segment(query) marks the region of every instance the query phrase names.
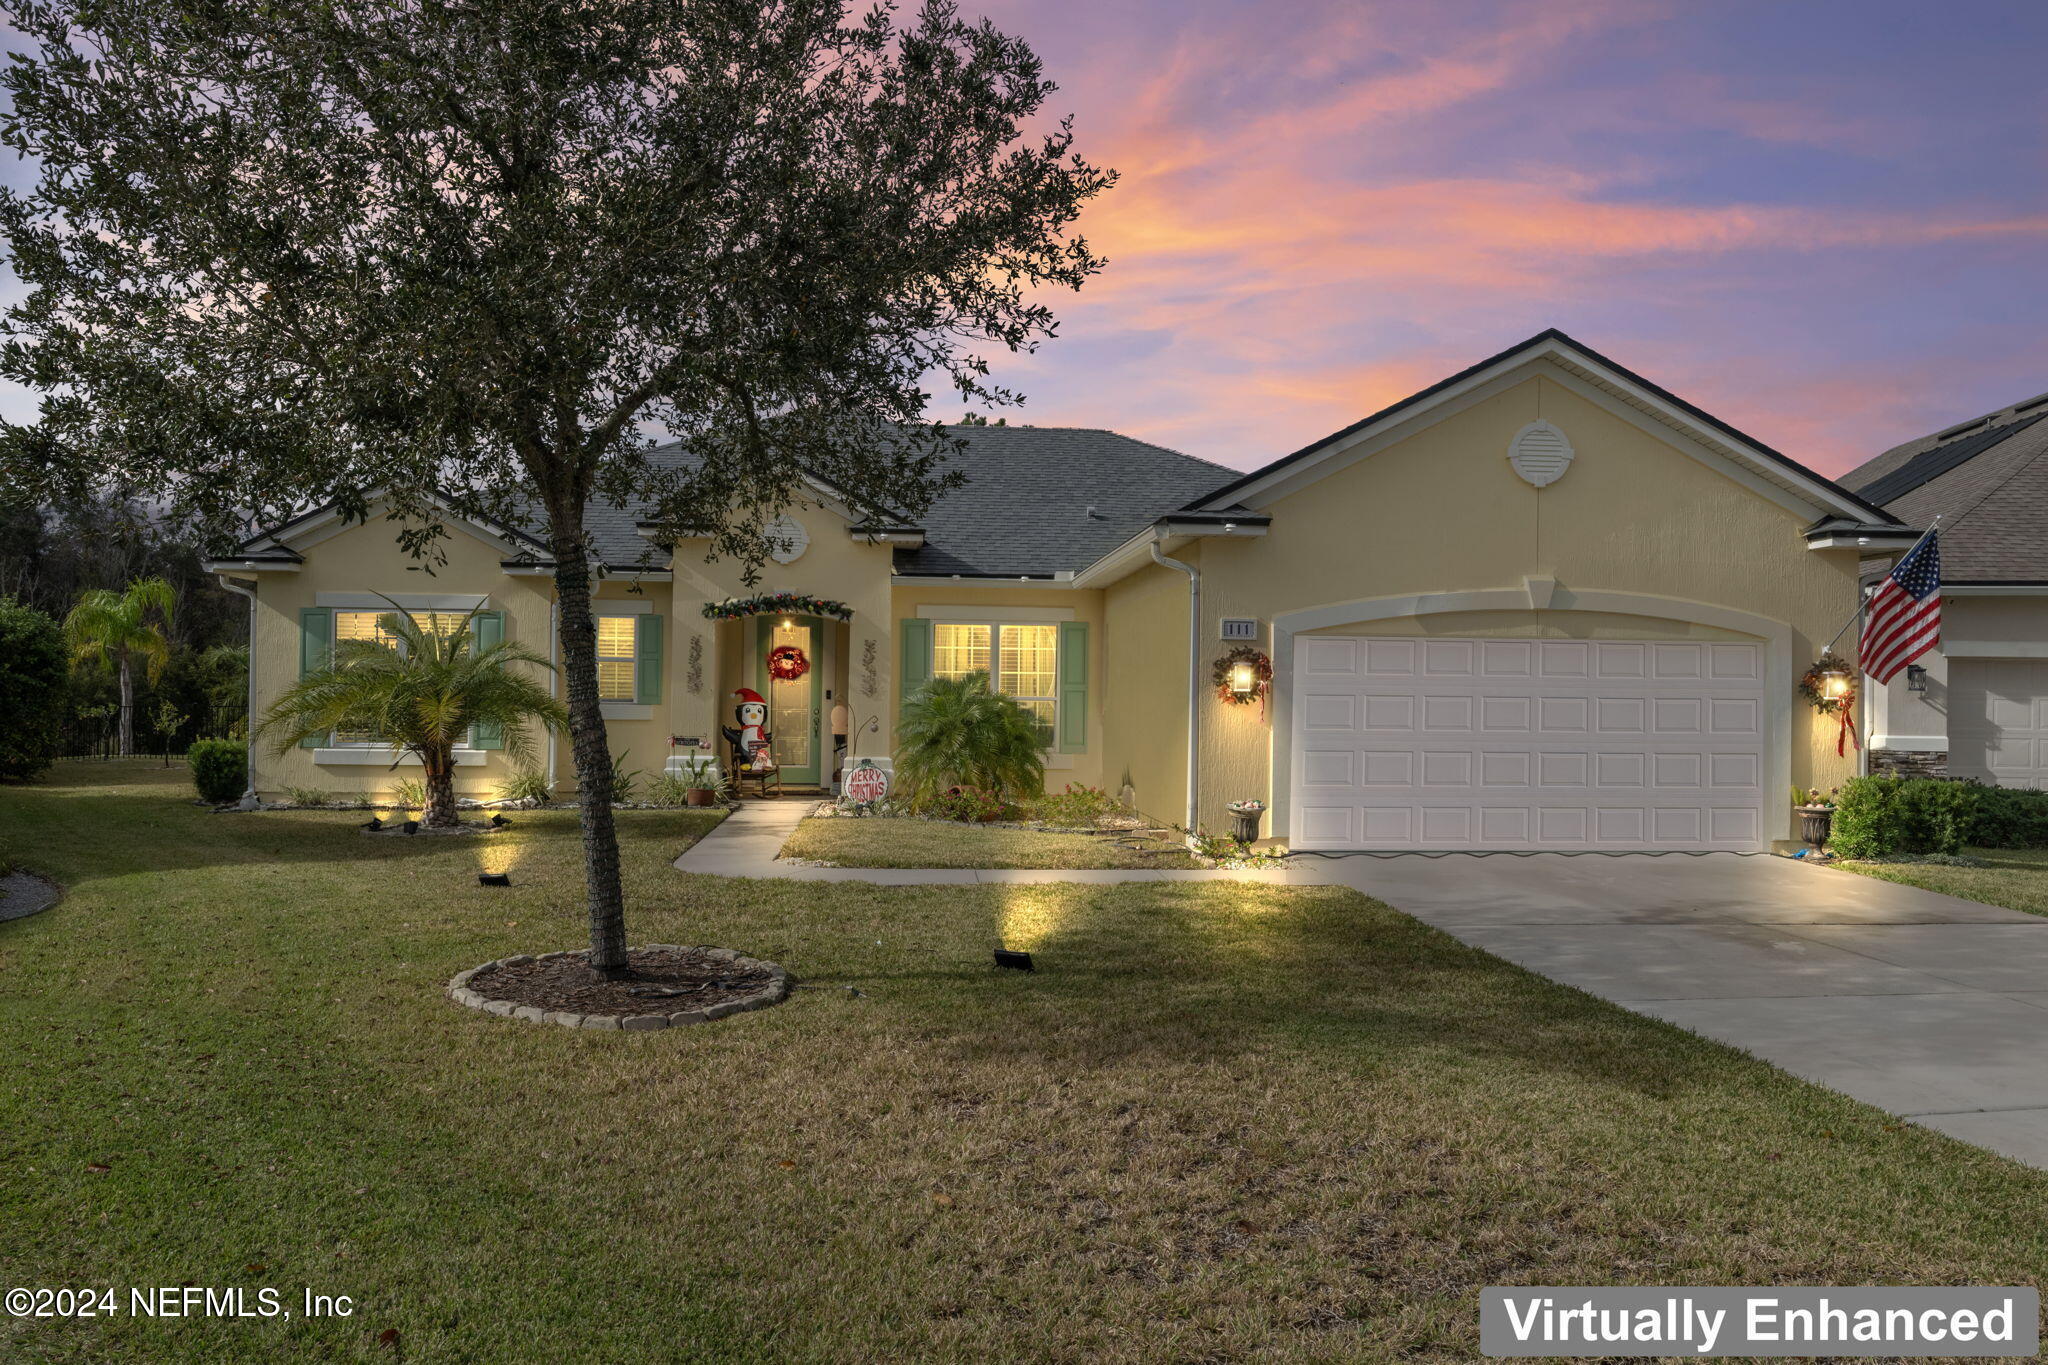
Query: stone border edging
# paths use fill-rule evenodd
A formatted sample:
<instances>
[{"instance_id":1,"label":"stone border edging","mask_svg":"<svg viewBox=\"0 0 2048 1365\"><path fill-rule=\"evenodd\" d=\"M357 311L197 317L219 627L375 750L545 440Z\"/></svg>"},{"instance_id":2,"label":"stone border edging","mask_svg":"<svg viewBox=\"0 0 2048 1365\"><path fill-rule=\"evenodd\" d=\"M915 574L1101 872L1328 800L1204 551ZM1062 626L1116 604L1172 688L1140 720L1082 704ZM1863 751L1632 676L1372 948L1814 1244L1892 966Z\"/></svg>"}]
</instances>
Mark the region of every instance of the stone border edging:
<instances>
[{"instance_id":1,"label":"stone border edging","mask_svg":"<svg viewBox=\"0 0 2048 1365\"><path fill-rule=\"evenodd\" d=\"M63 888L58 883L23 870L18 870L0 877L0 924L27 918L51 909L63 899Z\"/></svg>"},{"instance_id":2,"label":"stone border edging","mask_svg":"<svg viewBox=\"0 0 2048 1365\"><path fill-rule=\"evenodd\" d=\"M617 1031L650 1031L709 1022L742 1012L770 1007L787 999L795 978L779 964L745 956L732 949L700 948L706 956L744 968L761 968L772 978L765 987L742 999L724 1001L698 1010L642 1015L586 1015L563 1011L546 1011L537 1006L487 998L467 985L476 974L487 969L517 966L530 962L587 956L587 950L567 950L540 955L517 954L473 967L457 974L447 983L447 994L459 1004L498 1016L569 1027ZM647 944L643 948L692 951L679 945Z\"/></svg>"}]
</instances>

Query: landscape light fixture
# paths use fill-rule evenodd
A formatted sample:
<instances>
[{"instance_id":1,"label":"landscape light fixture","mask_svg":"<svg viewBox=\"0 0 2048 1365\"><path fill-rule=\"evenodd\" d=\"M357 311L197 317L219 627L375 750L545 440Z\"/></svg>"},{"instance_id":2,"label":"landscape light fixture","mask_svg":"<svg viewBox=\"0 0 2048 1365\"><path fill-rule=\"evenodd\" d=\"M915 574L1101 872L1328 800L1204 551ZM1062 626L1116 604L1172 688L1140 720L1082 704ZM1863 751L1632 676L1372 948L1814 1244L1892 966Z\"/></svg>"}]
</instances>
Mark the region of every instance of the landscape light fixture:
<instances>
[{"instance_id":1,"label":"landscape light fixture","mask_svg":"<svg viewBox=\"0 0 2048 1365\"><path fill-rule=\"evenodd\" d=\"M1906 665L1907 687L1910 692L1919 693L1925 693L1927 689L1927 669L1917 664Z\"/></svg>"},{"instance_id":2,"label":"landscape light fixture","mask_svg":"<svg viewBox=\"0 0 2048 1365\"><path fill-rule=\"evenodd\" d=\"M404 823L403 832L408 835L417 835L421 823L416 819L409 819Z\"/></svg>"},{"instance_id":3,"label":"landscape light fixture","mask_svg":"<svg viewBox=\"0 0 2048 1365\"><path fill-rule=\"evenodd\" d=\"M1255 693L1257 686L1256 670L1251 662L1237 662L1232 665L1229 672L1229 687L1232 693L1239 697L1249 697Z\"/></svg>"},{"instance_id":4,"label":"landscape light fixture","mask_svg":"<svg viewBox=\"0 0 2048 1365\"><path fill-rule=\"evenodd\" d=\"M374 816L368 821L363 823L360 828L367 831L378 831L384 827L384 822L381 816Z\"/></svg>"},{"instance_id":5,"label":"landscape light fixture","mask_svg":"<svg viewBox=\"0 0 2048 1365\"><path fill-rule=\"evenodd\" d=\"M1031 972L1036 970L1030 952L1014 950L999 947L994 950L993 957L994 965L998 968Z\"/></svg>"},{"instance_id":6,"label":"landscape light fixture","mask_svg":"<svg viewBox=\"0 0 2048 1365\"><path fill-rule=\"evenodd\" d=\"M508 887L512 884L508 872L480 872L478 876L479 885L491 887Z\"/></svg>"},{"instance_id":7,"label":"landscape light fixture","mask_svg":"<svg viewBox=\"0 0 2048 1365\"><path fill-rule=\"evenodd\" d=\"M511 827L513 822L500 813L493 813L489 823L493 828L502 829Z\"/></svg>"}]
</instances>

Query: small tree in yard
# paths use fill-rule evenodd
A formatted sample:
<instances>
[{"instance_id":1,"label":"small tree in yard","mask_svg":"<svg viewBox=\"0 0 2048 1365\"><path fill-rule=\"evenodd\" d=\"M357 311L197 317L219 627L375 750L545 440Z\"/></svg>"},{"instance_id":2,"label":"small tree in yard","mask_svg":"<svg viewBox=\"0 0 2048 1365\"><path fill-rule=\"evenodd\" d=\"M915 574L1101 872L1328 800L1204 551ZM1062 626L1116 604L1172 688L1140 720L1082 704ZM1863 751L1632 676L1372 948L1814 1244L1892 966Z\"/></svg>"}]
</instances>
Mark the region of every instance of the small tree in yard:
<instances>
[{"instance_id":1,"label":"small tree in yard","mask_svg":"<svg viewBox=\"0 0 2048 1365\"><path fill-rule=\"evenodd\" d=\"M167 632L175 606L175 590L162 578L137 579L119 594L106 588L84 592L65 620L65 630L76 662L114 668L118 676L118 753L125 758L134 753L134 664L140 662L153 683L170 659L171 647Z\"/></svg>"},{"instance_id":2,"label":"small tree in yard","mask_svg":"<svg viewBox=\"0 0 2048 1365\"><path fill-rule=\"evenodd\" d=\"M482 649L473 648L470 616L446 634L421 624L407 611L378 617L381 639L340 640L328 666L305 674L270 706L260 726L281 753L303 740L340 731L376 735L420 760L426 796L423 826L449 828L459 823L454 788L455 748L476 727L490 726L502 734L505 754L515 762L525 762L534 752L526 722L537 721L551 734L567 726L567 712L546 687L511 665L522 664L553 670L544 658L516 642L504 641Z\"/></svg>"},{"instance_id":3,"label":"small tree in yard","mask_svg":"<svg viewBox=\"0 0 2048 1365\"><path fill-rule=\"evenodd\" d=\"M899 797L913 809L926 809L950 787L967 786L999 797L1032 795L1042 791L1044 770L1035 719L1018 701L991 688L987 672L977 672L958 679L931 678L906 701L897 732L896 785Z\"/></svg>"},{"instance_id":4,"label":"small tree in yard","mask_svg":"<svg viewBox=\"0 0 2048 1365\"><path fill-rule=\"evenodd\" d=\"M0 374L46 391L41 420L0 446L0 475L56 492L116 476L163 491L217 526L333 501L351 517L386 502L404 546L433 564L444 506L533 528L550 546L581 806L594 969L613 977L628 969L609 754L599 702L585 507L638 500L657 527L709 535L712 551L757 566L769 549L763 527L822 477L865 512L919 516L945 486L954 437L922 417L934 381L978 408L1013 402L974 347L1027 350L1054 330L1039 288L1077 287L1102 264L1069 227L1112 176L1074 156L1066 123L1028 129L1052 89L1028 45L932 0L902 23L886 8L851 17L843 0L473 0L456 6L388 0L25 0L11 17L34 49L5 73L0 139L42 165L33 191L0 195L0 222L28 295L8 313ZM694 462L648 461L652 429L688 441Z\"/></svg>"}]
</instances>

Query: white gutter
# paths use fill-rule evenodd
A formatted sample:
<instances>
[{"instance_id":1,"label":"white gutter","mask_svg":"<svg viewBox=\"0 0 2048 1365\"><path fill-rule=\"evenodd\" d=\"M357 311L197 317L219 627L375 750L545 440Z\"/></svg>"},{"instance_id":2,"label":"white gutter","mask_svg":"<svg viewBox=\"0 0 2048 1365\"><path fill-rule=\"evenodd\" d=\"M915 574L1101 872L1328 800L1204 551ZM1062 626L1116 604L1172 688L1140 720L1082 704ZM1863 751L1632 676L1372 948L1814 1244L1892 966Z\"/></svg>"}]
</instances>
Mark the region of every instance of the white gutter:
<instances>
[{"instance_id":1,"label":"white gutter","mask_svg":"<svg viewBox=\"0 0 2048 1365\"><path fill-rule=\"evenodd\" d=\"M248 643L248 661L245 668L246 696L245 745L245 790L239 803L242 810L255 809L260 803L254 787L255 734L257 725L254 665L256 657L257 593L253 587L243 587L223 574L217 574L217 580L224 589L248 599L249 604Z\"/></svg>"},{"instance_id":2,"label":"white gutter","mask_svg":"<svg viewBox=\"0 0 2048 1365\"><path fill-rule=\"evenodd\" d=\"M1179 570L1188 576L1189 584L1189 656L1186 778L1186 829L1191 838L1196 831L1199 811L1199 746L1201 617L1200 612L1200 575L1196 567L1164 555L1159 548L1159 538L1155 537L1150 546L1151 560L1162 566Z\"/></svg>"}]
</instances>

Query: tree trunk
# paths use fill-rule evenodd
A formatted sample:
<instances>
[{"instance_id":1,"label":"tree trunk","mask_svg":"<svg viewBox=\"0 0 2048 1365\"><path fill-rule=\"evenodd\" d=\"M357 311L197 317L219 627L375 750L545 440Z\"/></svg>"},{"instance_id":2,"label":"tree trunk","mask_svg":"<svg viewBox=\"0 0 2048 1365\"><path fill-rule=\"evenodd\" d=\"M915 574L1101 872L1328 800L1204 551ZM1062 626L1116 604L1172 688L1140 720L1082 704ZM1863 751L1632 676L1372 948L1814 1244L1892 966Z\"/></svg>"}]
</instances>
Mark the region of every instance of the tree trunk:
<instances>
[{"instance_id":1,"label":"tree trunk","mask_svg":"<svg viewBox=\"0 0 2048 1365\"><path fill-rule=\"evenodd\" d=\"M425 803L422 824L429 828L451 828L459 823L453 781L453 759L451 753L441 750L423 756Z\"/></svg>"},{"instance_id":2,"label":"tree trunk","mask_svg":"<svg viewBox=\"0 0 2048 1365\"><path fill-rule=\"evenodd\" d=\"M578 507L573 515L560 509L550 510L561 650L584 850L591 950L590 965L601 977L618 978L627 973L627 946L620 863L612 806L613 770L598 691L595 625L590 606L591 584Z\"/></svg>"},{"instance_id":3,"label":"tree trunk","mask_svg":"<svg viewBox=\"0 0 2048 1365\"><path fill-rule=\"evenodd\" d=\"M125 758L133 756L133 689L131 667L125 650L118 653L119 714L118 719L118 750L121 757Z\"/></svg>"}]
</instances>

